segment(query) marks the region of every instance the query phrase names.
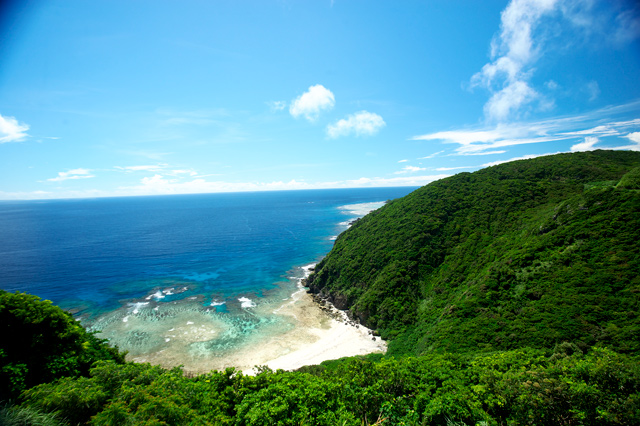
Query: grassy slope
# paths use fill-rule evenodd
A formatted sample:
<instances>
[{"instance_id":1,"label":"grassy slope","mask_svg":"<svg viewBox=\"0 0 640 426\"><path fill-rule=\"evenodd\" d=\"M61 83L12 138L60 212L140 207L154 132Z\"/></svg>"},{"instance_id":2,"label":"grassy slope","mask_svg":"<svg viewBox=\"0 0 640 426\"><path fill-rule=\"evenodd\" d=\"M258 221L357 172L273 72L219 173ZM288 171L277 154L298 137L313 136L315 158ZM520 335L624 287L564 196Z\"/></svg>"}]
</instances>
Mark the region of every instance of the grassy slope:
<instances>
[{"instance_id":1,"label":"grassy slope","mask_svg":"<svg viewBox=\"0 0 640 426\"><path fill-rule=\"evenodd\" d=\"M640 193L636 190L640 152L593 151L584 153L564 154L503 164L473 173L464 173L430 184L360 220L337 240L334 248L318 266L308 282L312 290L329 296L342 308L348 308L363 322L391 340L390 352L419 354L431 351L480 351L503 350L526 346L550 347L563 341L572 341L584 347L602 343L621 352L636 353L640 347L639 293L640 285Z\"/></svg>"}]
</instances>

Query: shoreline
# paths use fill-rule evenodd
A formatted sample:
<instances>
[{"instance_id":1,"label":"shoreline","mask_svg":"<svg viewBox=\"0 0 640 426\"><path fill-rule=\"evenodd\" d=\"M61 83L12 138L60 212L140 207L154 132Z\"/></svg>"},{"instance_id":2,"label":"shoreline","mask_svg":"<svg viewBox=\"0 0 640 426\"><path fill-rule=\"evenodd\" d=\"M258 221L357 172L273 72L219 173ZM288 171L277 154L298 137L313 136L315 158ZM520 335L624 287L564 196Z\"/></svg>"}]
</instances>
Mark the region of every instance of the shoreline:
<instances>
[{"instance_id":1,"label":"shoreline","mask_svg":"<svg viewBox=\"0 0 640 426\"><path fill-rule=\"evenodd\" d=\"M274 370L294 370L307 365L317 365L324 361L337 359L350 356L364 355L372 353L386 353L387 345L385 341L374 335L373 331L351 320L345 311L340 310L328 301L315 296L302 284L314 269L316 263L301 267L305 273L304 277L298 280L299 290L292 294L293 301L287 303L292 308L290 314L295 316L295 312L306 309L316 310L316 315L324 318L319 322L325 326L318 327L308 326L305 331L315 336L316 340L307 344L302 347L291 352L268 361L265 365ZM283 304L278 310L287 309L287 304ZM251 373L243 370L244 374Z\"/></svg>"},{"instance_id":2,"label":"shoreline","mask_svg":"<svg viewBox=\"0 0 640 426\"><path fill-rule=\"evenodd\" d=\"M287 281L283 281L279 287L268 291L268 297L252 293L234 295L235 301L220 299L215 295L203 294L171 301L164 297L188 290L184 288L155 289L143 299L127 301L127 305L96 320L94 329L101 330L99 337L106 338L128 352L126 361L147 362L167 368L181 366L185 374L201 374L233 367L245 374L255 374L255 367L265 366L274 370L294 370L298 368L344 357L386 352L387 344L371 330L360 324L327 300L311 292L305 285L317 262L292 268ZM343 212L353 216L349 221L338 223L346 230L362 216L382 206L383 202L342 205Z\"/></svg>"},{"instance_id":3,"label":"shoreline","mask_svg":"<svg viewBox=\"0 0 640 426\"><path fill-rule=\"evenodd\" d=\"M345 312L340 310L327 301L311 294L303 284L313 269L314 263L295 268L298 272L289 277L289 283L263 301L253 298L257 303L243 306L233 315L219 313L201 303L208 298L203 295L165 303L149 303L154 299L146 297L143 302L133 303L102 318L99 337L106 338L128 352L127 361L152 364L170 368L182 365L185 374L201 374L233 367L247 375L256 374L255 367L265 366L274 370L294 370L303 366L319 364L324 361L372 353L386 353L387 343L374 335L372 331L350 319Z\"/></svg>"}]
</instances>

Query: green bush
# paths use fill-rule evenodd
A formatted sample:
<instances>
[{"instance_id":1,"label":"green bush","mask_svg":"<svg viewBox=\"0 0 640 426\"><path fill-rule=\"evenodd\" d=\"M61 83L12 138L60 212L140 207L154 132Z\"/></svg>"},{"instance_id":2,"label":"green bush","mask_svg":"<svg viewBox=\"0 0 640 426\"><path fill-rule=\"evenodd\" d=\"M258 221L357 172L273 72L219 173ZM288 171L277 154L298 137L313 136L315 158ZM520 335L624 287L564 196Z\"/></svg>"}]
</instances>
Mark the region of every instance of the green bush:
<instances>
[{"instance_id":1,"label":"green bush","mask_svg":"<svg viewBox=\"0 0 640 426\"><path fill-rule=\"evenodd\" d=\"M87 332L71 315L48 301L23 293L10 293L0 289L0 335L4 336L0 343L0 400L15 398L24 390L40 383L46 383L61 377L72 377L87 375L92 364L97 360L104 359L124 362L124 355L107 345L105 341L97 338L92 334Z\"/></svg>"}]
</instances>

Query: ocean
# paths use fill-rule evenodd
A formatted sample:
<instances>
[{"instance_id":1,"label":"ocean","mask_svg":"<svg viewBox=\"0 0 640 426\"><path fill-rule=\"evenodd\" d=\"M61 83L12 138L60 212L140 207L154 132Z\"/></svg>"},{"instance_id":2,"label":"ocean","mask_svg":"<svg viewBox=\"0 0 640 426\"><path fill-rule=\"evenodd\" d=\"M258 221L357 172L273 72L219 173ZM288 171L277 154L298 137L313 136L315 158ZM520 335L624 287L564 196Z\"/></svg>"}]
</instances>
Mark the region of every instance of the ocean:
<instances>
[{"instance_id":1,"label":"ocean","mask_svg":"<svg viewBox=\"0 0 640 426\"><path fill-rule=\"evenodd\" d=\"M346 229L350 221L381 205L386 201L406 195L416 188L399 187L158 196L35 201L1 201L0 209L0 289L31 293L69 310L85 325L142 360L149 354L169 352L171 341L181 341L174 358L222 356L294 327L293 320L272 315L284 301L297 291L305 266L317 262L330 250L337 235ZM191 328L183 330L179 326L188 324Z\"/></svg>"}]
</instances>

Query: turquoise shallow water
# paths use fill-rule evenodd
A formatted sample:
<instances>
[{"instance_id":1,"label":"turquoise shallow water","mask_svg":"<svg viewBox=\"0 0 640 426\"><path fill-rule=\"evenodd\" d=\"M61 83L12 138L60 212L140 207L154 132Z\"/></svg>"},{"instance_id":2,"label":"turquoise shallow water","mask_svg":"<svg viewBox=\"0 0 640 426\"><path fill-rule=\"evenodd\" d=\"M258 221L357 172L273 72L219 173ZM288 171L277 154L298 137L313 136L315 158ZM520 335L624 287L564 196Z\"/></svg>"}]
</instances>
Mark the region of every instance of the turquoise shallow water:
<instances>
[{"instance_id":1,"label":"turquoise shallow water","mask_svg":"<svg viewBox=\"0 0 640 426\"><path fill-rule=\"evenodd\" d=\"M25 291L53 301L76 314L86 325L113 332L107 336L132 353L141 354L160 348L176 337L165 326L189 313L197 312L203 326L202 335L188 339L191 354L208 354L234 349L261 335L285 330L293 325L284 319L269 315L270 309L291 295L303 273L300 267L318 260L330 250L336 235L345 230L349 221L363 214L372 205L405 195L414 188L368 188L352 189L193 195L73 200L0 202L0 240L6 242L0 249L0 286L7 291ZM162 324L162 332L153 332L154 324ZM206 329L217 338L208 339Z\"/></svg>"}]
</instances>

